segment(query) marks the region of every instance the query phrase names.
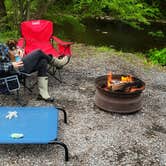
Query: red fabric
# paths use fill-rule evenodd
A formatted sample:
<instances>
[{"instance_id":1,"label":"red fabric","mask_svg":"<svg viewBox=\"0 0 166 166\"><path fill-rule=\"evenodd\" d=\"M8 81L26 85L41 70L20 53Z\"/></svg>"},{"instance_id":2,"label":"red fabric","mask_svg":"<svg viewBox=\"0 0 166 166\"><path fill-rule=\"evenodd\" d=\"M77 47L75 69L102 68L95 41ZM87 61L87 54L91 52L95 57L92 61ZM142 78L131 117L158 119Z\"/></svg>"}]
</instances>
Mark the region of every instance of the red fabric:
<instances>
[{"instance_id":1,"label":"red fabric","mask_svg":"<svg viewBox=\"0 0 166 166\"><path fill-rule=\"evenodd\" d=\"M70 42L65 42L58 38L59 37L53 36L52 37L55 41L63 46L67 46L68 44L68 46L74 43Z\"/></svg>"},{"instance_id":2,"label":"red fabric","mask_svg":"<svg viewBox=\"0 0 166 166\"><path fill-rule=\"evenodd\" d=\"M25 54L27 54L31 52L36 49L41 49L44 53L48 54L52 54L53 56L58 57L62 55L66 55L71 56L71 50L70 45L73 43L69 42L65 42L58 38L54 36L54 37L52 36L53 32L53 24L51 21L45 20L32 20L28 21L25 21L21 23L21 31L22 37L18 42L18 46L20 46L24 44L25 41ZM53 47L51 42L50 39L53 38L58 44L57 50Z\"/></svg>"},{"instance_id":3,"label":"red fabric","mask_svg":"<svg viewBox=\"0 0 166 166\"><path fill-rule=\"evenodd\" d=\"M25 43L24 42L24 38L20 38L17 42L17 46L23 48Z\"/></svg>"},{"instance_id":4,"label":"red fabric","mask_svg":"<svg viewBox=\"0 0 166 166\"><path fill-rule=\"evenodd\" d=\"M70 45L74 43L70 42L65 42L58 38L54 36L52 36L53 40L57 42L58 43L57 47L58 47L59 54L64 55L71 55L71 52Z\"/></svg>"}]
</instances>

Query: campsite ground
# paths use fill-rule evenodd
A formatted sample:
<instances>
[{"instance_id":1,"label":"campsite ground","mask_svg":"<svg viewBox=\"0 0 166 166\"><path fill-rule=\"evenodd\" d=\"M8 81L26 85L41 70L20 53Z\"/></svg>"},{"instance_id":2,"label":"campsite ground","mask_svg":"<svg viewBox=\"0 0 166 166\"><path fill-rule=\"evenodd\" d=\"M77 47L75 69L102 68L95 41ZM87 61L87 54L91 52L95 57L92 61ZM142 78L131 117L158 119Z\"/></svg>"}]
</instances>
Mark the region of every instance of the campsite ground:
<instances>
[{"instance_id":1,"label":"campsite ground","mask_svg":"<svg viewBox=\"0 0 166 166\"><path fill-rule=\"evenodd\" d=\"M64 152L62 148L56 145L0 145L0 165L5 166L9 165L15 166L19 165L30 166L60 166L62 165L77 166L155 166L160 165L162 154L166 154L166 73L166 69L144 64L144 60L130 53L119 53L112 50L108 51L100 51L94 47L82 45L83 44L75 44L73 47L73 56L69 64L64 69L62 73L64 83L60 84L49 75L49 89L52 96L56 96L55 105L66 107L65 108L68 114L68 125L64 124L62 120L62 116L60 116L59 133L59 139L68 145L70 156L70 160L66 164L64 161ZM94 82L96 77L98 76L107 74L110 70L115 74L131 74L140 78L146 83L146 87L143 93L143 106L142 110L136 113L128 115L124 115L105 112L96 107L94 103L95 87ZM27 92L24 95L25 100L28 100L28 106L32 106L51 105L44 102L36 100L37 90L35 87L32 95ZM2 95L0 101L1 105L15 105L14 101L12 101L10 97L7 101L2 101ZM29 78L31 82L35 79Z\"/></svg>"}]
</instances>

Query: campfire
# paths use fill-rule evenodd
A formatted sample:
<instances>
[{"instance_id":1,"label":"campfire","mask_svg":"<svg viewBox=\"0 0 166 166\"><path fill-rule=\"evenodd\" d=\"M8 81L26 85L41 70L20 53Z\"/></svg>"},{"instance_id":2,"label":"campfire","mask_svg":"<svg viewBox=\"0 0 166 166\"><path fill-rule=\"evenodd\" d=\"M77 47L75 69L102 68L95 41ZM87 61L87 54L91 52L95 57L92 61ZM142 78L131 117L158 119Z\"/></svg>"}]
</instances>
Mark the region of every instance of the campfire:
<instances>
[{"instance_id":1,"label":"campfire","mask_svg":"<svg viewBox=\"0 0 166 166\"><path fill-rule=\"evenodd\" d=\"M141 80L131 75L113 75L111 72L107 75L98 77L96 80L96 87L95 102L98 107L107 111L115 112L124 113L136 112L142 108L142 98L141 94L142 92L145 88L145 83Z\"/></svg>"},{"instance_id":2,"label":"campfire","mask_svg":"<svg viewBox=\"0 0 166 166\"><path fill-rule=\"evenodd\" d=\"M103 86L105 86L104 89L108 91L114 91L112 92L117 91L127 93L135 92L136 91L143 90L144 88L141 83L143 83L139 80L135 80L132 75L127 76L123 76L123 75L119 78L114 78L113 80L112 75L112 74L110 71L107 76L107 80L106 85Z\"/></svg>"}]
</instances>

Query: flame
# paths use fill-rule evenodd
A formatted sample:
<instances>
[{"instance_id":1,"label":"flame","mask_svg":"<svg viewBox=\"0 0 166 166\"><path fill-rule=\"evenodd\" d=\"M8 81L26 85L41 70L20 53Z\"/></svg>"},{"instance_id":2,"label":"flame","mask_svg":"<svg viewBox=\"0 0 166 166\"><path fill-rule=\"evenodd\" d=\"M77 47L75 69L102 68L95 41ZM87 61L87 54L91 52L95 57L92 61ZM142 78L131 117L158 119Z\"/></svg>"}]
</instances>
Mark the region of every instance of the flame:
<instances>
[{"instance_id":1,"label":"flame","mask_svg":"<svg viewBox=\"0 0 166 166\"><path fill-rule=\"evenodd\" d=\"M110 71L107 76L107 88L110 88L111 87L112 79L112 73Z\"/></svg>"},{"instance_id":2,"label":"flame","mask_svg":"<svg viewBox=\"0 0 166 166\"><path fill-rule=\"evenodd\" d=\"M121 78L121 82L132 82L133 80L132 76L122 76Z\"/></svg>"},{"instance_id":3,"label":"flame","mask_svg":"<svg viewBox=\"0 0 166 166\"><path fill-rule=\"evenodd\" d=\"M107 86L105 88L106 90L111 89L115 86L119 86L118 85L116 82L115 84L112 76L112 74L110 71L107 75ZM121 78L119 80L119 85L122 83L130 83L134 81L133 77L130 75L128 76L121 76ZM139 90L143 90L144 88L144 86L139 88L135 86L131 86L131 87L126 88L124 92L131 92L129 93L134 92Z\"/></svg>"}]
</instances>

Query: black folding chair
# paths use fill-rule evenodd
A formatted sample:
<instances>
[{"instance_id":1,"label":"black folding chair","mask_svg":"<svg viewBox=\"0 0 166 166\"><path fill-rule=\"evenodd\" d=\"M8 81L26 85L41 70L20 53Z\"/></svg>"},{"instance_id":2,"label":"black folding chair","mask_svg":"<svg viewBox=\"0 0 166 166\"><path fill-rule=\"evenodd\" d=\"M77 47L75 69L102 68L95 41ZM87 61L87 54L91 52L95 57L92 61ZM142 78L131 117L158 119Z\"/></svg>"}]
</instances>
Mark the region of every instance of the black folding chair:
<instances>
[{"instance_id":1,"label":"black folding chair","mask_svg":"<svg viewBox=\"0 0 166 166\"><path fill-rule=\"evenodd\" d=\"M17 103L20 105L21 104L19 94L20 84L19 79L17 74L13 74L15 75L12 75L0 78L0 93L5 95L9 95L14 93L15 91L16 93L16 98L15 98Z\"/></svg>"},{"instance_id":2,"label":"black folding chair","mask_svg":"<svg viewBox=\"0 0 166 166\"><path fill-rule=\"evenodd\" d=\"M18 71L18 72L4 76L4 74L1 78L0 76L0 93L4 95L6 97L12 95L10 96L14 96L15 99L17 104L23 106L25 106L27 103L23 100L20 98L20 94L19 92L21 85L22 84L24 88L24 92L26 88L27 89L31 92L32 92L30 88L28 86L27 88L26 82L26 78L31 75L30 74L24 73Z\"/></svg>"}]
</instances>

